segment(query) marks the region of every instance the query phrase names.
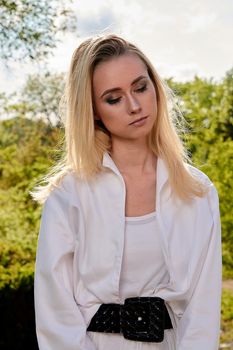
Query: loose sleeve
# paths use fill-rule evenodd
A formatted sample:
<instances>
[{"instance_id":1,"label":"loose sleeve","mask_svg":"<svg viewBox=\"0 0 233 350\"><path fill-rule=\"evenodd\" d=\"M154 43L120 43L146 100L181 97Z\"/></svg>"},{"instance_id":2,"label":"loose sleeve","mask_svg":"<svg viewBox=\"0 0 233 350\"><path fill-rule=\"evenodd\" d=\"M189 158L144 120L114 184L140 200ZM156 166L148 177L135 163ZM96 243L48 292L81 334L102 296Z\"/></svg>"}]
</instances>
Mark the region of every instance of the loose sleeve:
<instances>
[{"instance_id":1,"label":"loose sleeve","mask_svg":"<svg viewBox=\"0 0 233 350\"><path fill-rule=\"evenodd\" d=\"M77 219L77 213L66 199L64 193L56 189L51 193L44 206L42 216L37 251L35 271L35 281L34 290L35 300L36 330L39 348L41 350L96 350L94 345L86 332L86 325L78 306L74 298L73 273L73 261L75 244L77 244L75 236L77 228L75 222Z\"/></svg>"},{"instance_id":2,"label":"loose sleeve","mask_svg":"<svg viewBox=\"0 0 233 350\"><path fill-rule=\"evenodd\" d=\"M203 265L192 295L186 308L178 324L177 333L177 350L217 350L219 347L220 321L221 313L221 301L222 279L222 264L221 241L221 234L219 208L217 191L212 184L208 195L208 199L213 218L213 224L211 230L211 236L206 256L205 256Z\"/></svg>"}]
</instances>

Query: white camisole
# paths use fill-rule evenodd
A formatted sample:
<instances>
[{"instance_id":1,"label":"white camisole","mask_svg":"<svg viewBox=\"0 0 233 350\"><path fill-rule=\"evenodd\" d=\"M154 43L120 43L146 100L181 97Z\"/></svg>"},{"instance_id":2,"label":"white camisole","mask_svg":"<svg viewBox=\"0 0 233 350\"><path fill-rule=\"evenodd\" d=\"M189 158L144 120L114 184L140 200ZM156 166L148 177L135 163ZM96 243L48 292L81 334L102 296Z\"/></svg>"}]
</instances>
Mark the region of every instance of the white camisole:
<instances>
[{"instance_id":1,"label":"white camisole","mask_svg":"<svg viewBox=\"0 0 233 350\"><path fill-rule=\"evenodd\" d=\"M120 280L120 294L121 304L127 297L144 296L153 296L153 292L159 284L168 282L169 276L165 265L160 242L156 220L156 212L155 212L137 217L126 217L124 251L123 255L122 268ZM108 349L115 350L175 350L175 335L173 329L166 329L163 342L159 343L152 343L127 340L120 334L89 332L90 337L96 345L97 350L104 350Z\"/></svg>"}]
</instances>

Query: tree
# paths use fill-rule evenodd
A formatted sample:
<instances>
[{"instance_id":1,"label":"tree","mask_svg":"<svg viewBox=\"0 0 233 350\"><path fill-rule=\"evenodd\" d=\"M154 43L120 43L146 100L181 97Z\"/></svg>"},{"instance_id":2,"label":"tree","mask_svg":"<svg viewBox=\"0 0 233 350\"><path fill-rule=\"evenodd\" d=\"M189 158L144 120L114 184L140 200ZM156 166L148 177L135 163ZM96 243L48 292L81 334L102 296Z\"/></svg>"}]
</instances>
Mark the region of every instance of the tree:
<instances>
[{"instance_id":1,"label":"tree","mask_svg":"<svg viewBox=\"0 0 233 350\"><path fill-rule=\"evenodd\" d=\"M55 73L45 72L45 73L29 75L22 89L19 91L8 96L5 94L0 94L0 116L4 119L17 118L15 117L22 116L35 120L41 119L48 122L51 125L60 124L60 120L59 103L64 92L65 78L63 73L53 74Z\"/></svg>"},{"instance_id":2,"label":"tree","mask_svg":"<svg viewBox=\"0 0 233 350\"><path fill-rule=\"evenodd\" d=\"M41 118L46 121L50 124L59 124L61 118L59 110L59 104L62 96L64 92L65 78L63 73L53 74L47 72L43 74L37 74L29 76L23 89L21 95L21 101L23 101L23 105L27 106L26 117L34 117Z\"/></svg>"},{"instance_id":3,"label":"tree","mask_svg":"<svg viewBox=\"0 0 233 350\"><path fill-rule=\"evenodd\" d=\"M168 80L168 84L173 88L179 97L180 105L188 125L190 132L186 137L187 145L192 155L193 163L208 175L215 185L218 191L220 202L220 206L222 229L223 255L223 269L224 277L233 277L233 260L232 256L233 246L233 225L232 220L233 204L232 200L233 184L232 180L233 166L233 69L231 69L220 82L216 83L211 80L204 80L197 77L191 82L181 83L176 83L172 79Z\"/></svg>"},{"instance_id":4,"label":"tree","mask_svg":"<svg viewBox=\"0 0 233 350\"><path fill-rule=\"evenodd\" d=\"M66 6L64 0L54 0L50 1L44 0L0 0L0 57L5 62L10 59L17 60L30 59L32 60L47 57L52 48L56 47L58 40L58 33L62 31L76 31L76 18L71 9ZM68 0L69 2L73 0Z\"/></svg>"}]
</instances>

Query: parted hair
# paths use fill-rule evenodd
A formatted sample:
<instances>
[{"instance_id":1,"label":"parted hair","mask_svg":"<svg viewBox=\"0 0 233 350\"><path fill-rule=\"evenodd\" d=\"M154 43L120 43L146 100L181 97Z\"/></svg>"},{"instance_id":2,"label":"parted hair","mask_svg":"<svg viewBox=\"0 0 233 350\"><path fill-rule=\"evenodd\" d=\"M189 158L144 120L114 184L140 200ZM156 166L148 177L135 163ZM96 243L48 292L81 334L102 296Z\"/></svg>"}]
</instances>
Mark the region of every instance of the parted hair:
<instances>
[{"instance_id":1,"label":"parted hair","mask_svg":"<svg viewBox=\"0 0 233 350\"><path fill-rule=\"evenodd\" d=\"M73 53L64 93L61 103L64 111L65 143L65 150L63 158L58 163L44 178L42 183L33 190L32 197L40 202L44 202L51 190L59 184L64 175L71 171L78 177L90 179L103 170L102 165L103 156L105 152L111 152L111 135L101 122L94 119L94 110L92 85L93 73L97 65L123 55L130 54L135 54L142 60L147 68L149 76L155 87L157 99L157 117L148 138L148 145L155 155L163 159L168 169L170 185L177 196L184 200L188 200L195 196L201 197L205 194L206 190L203 184L190 171L187 165L190 161L180 136L183 131L182 116L176 103L175 97L172 91L160 77L150 61L140 49L132 43L117 35L109 34L90 38L81 43L79 47Z\"/></svg>"}]
</instances>

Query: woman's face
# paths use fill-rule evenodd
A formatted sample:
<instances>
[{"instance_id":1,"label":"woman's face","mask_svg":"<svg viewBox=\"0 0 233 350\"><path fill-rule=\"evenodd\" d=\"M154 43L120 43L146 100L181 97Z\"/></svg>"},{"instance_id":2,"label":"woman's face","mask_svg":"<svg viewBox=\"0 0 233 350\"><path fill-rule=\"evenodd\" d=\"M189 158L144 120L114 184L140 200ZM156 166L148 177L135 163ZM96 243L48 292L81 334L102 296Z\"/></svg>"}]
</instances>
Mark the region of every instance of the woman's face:
<instances>
[{"instance_id":1,"label":"woman's face","mask_svg":"<svg viewBox=\"0 0 233 350\"><path fill-rule=\"evenodd\" d=\"M110 133L112 138L128 139L132 140L144 138L148 135L152 128L156 118L157 110L157 104L155 88L147 72L147 68L142 60L135 54L126 54L101 63L95 69L93 75L93 95L95 110L95 118L100 119Z\"/></svg>"}]
</instances>

